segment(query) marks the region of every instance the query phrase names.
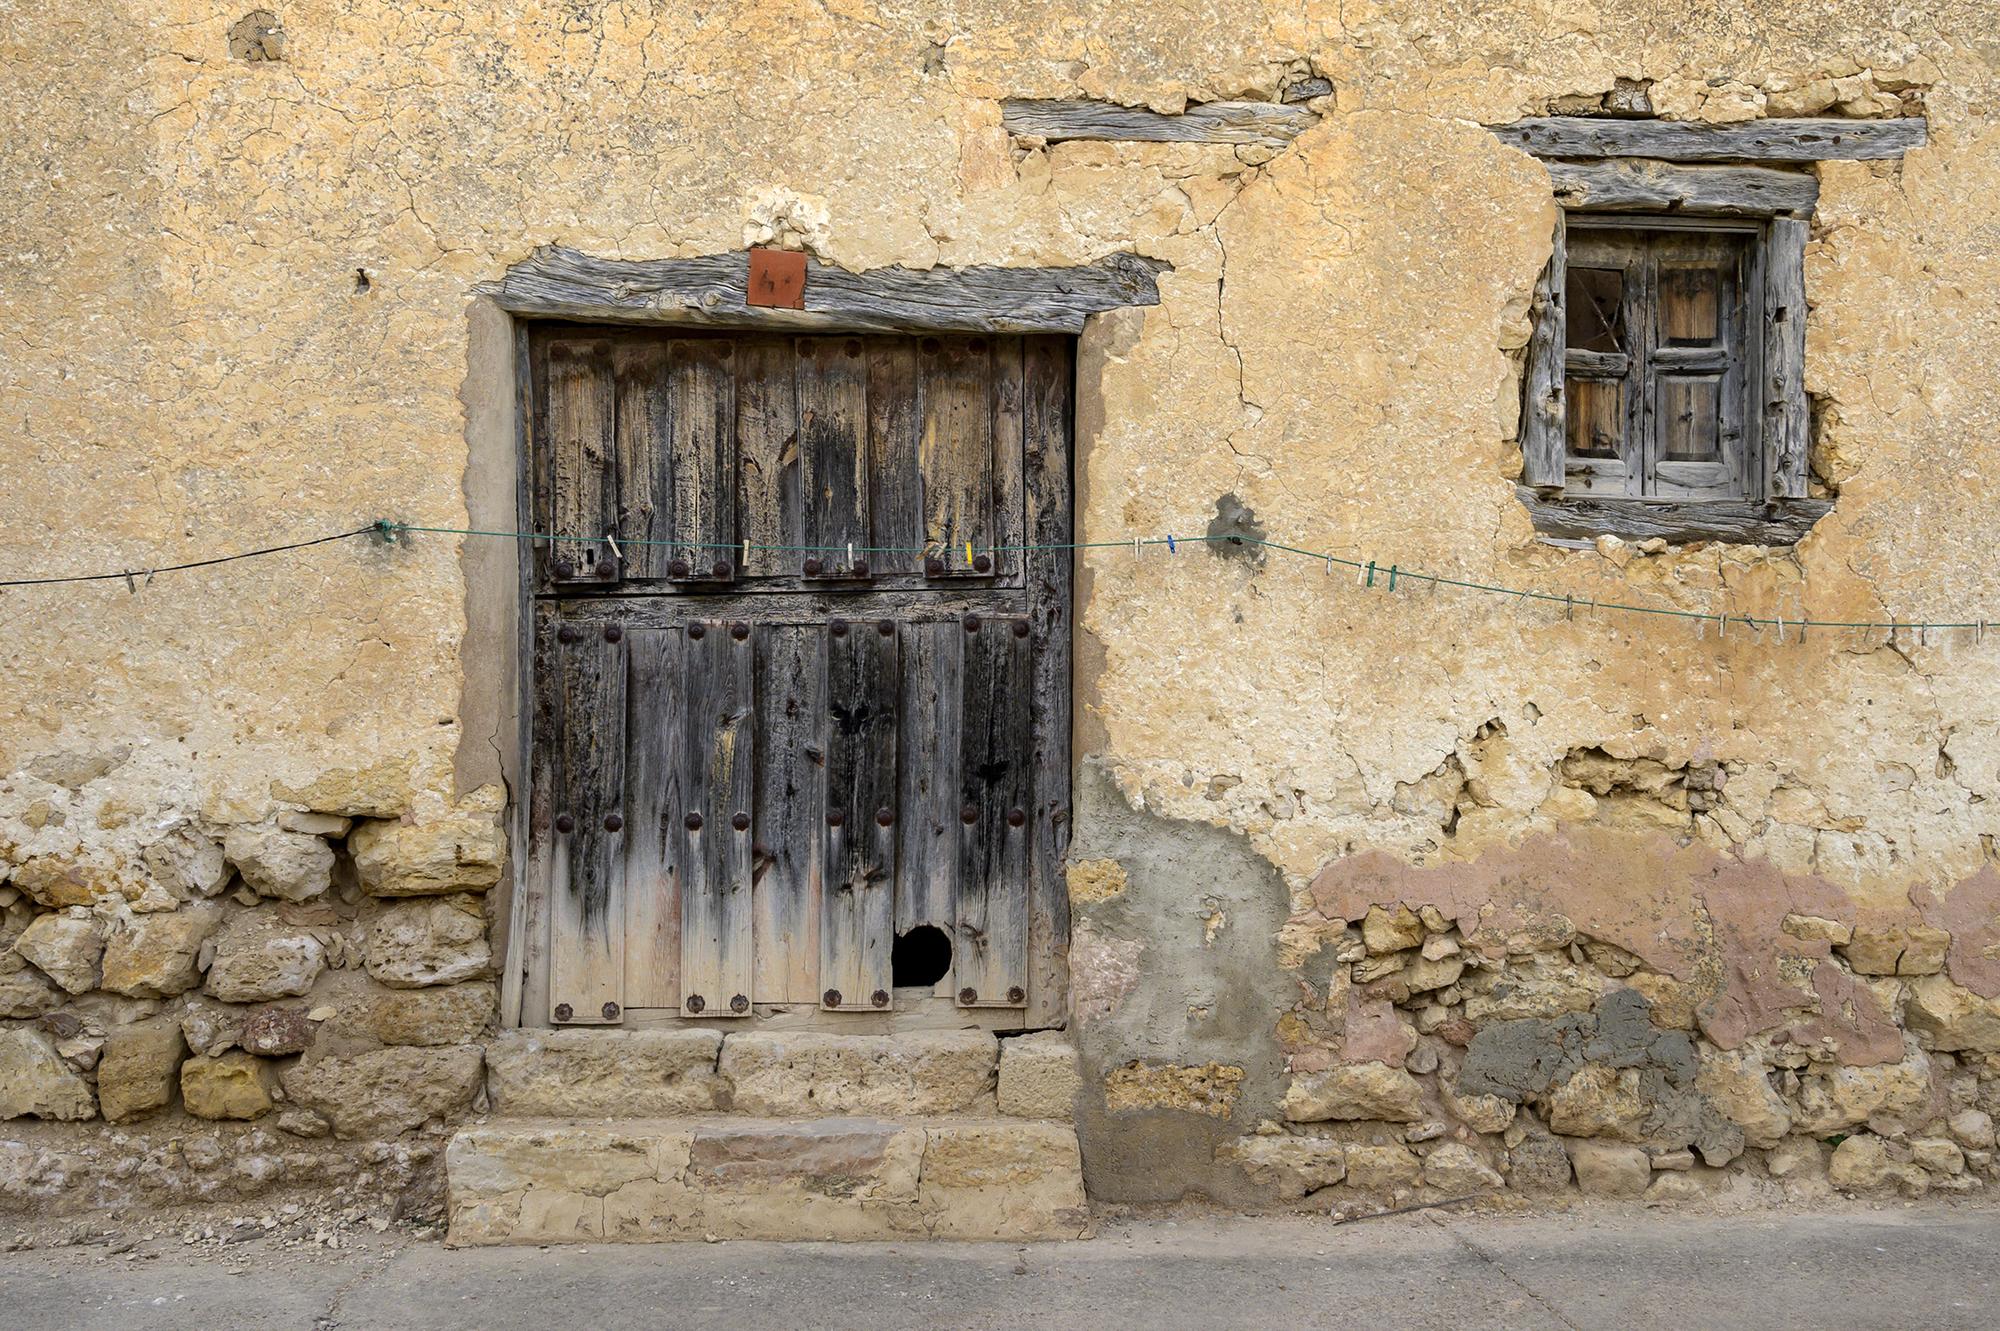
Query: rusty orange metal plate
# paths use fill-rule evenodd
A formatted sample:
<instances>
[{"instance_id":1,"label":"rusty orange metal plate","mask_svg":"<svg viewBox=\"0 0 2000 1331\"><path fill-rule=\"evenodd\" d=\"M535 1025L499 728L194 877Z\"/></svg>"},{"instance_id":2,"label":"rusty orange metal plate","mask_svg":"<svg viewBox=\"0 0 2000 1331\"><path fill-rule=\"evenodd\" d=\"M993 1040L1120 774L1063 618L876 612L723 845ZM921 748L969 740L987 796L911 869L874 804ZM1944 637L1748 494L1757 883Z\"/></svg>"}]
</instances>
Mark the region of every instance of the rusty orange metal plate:
<instances>
[{"instance_id":1,"label":"rusty orange metal plate","mask_svg":"<svg viewBox=\"0 0 2000 1331\"><path fill-rule=\"evenodd\" d=\"M748 252L749 259L746 303L751 306L803 309L806 277L806 257L803 253L752 247Z\"/></svg>"}]
</instances>

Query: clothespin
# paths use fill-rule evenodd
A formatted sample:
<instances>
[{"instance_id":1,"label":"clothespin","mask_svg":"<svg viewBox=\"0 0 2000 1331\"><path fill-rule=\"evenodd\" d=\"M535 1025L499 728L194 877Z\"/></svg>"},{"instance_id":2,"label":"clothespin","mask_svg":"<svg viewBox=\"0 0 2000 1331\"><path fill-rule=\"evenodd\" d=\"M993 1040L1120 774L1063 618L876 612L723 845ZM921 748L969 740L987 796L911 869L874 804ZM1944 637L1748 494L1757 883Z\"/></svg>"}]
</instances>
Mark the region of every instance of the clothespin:
<instances>
[{"instance_id":1,"label":"clothespin","mask_svg":"<svg viewBox=\"0 0 2000 1331\"><path fill-rule=\"evenodd\" d=\"M1975 645L1979 645L1983 643L1983 637L1985 626L1985 621L1981 618L1977 623L1975 631Z\"/></svg>"},{"instance_id":2,"label":"clothespin","mask_svg":"<svg viewBox=\"0 0 2000 1331\"><path fill-rule=\"evenodd\" d=\"M750 540L746 537L742 540L741 559L741 565L746 568L749 564Z\"/></svg>"},{"instance_id":3,"label":"clothespin","mask_svg":"<svg viewBox=\"0 0 2000 1331\"><path fill-rule=\"evenodd\" d=\"M854 549L853 544L850 540L846 545L847 567L851 568L854 563Z\"/></svg>"},{"instance_id":4,"label":"clothespin","mask_svg":"<svg viewBox=\"0 0 2000 1331\"><path fill-rule=\"evenodd\" d=\"M1726 637L1726 630L1727 618L1726 614L1718 615L1718 641Z\"/></svg>"},{"instance_id":5,"label":"clothespin","mask_svg":"<svg viewBox=\"0 0 2000 1331\"><path fill-rule=\"evenodd\" d=\"M969 567L973 564L973 550L971 541L967 538L964 542L964 552L966 565Z\"/></svg>"},{"instance_id":6,"label":"clothespin","mask_svg":"<svg viewBox=\"0 0 2000 1331\"><path fill-rule=\"evenodd\" d=\"M1135 559L1142 555L1142 545L1141 538L1135 535L1132 540L1133 552ZM968 543L968 552L970 547Z\"/></svg>"},{"instance_id":7,"label":"clothespin","mask_svg":"<svg viewBox=\"0 0 2000 1331\"><path fill-rule=\"evenodd\" d=\"M128 589L128 594L136 595L137 588L132 571L126 571L123 576Z\"/></svg>"},{"instance_id":8,"label":"clothespin","mask_svg":"<svg viewBox=\"0 0 2000 1331\"><path fill-rule=\"evenodd\" d=\"M1775 620L1777 635L1777 640L1781 645L1784 641L1784 621L1783 617L1780 613Z\"/></svg>"},{"instance_id":9,"label":"clothespin","mask_svg":"<svg viewBox=\"0 0 2000 1331\"><path fill-rule=\"evenodd\" d=\"M609 546L615 558L622 562L623 557L622 553L613 533L607 532L603 538Z\"/></svg>"},{"instance_id":10,"label":"clothespin","mask_svg":"<svg viewBox=\"0 0 2000 1331\"><path fill-rule=\"evenodd\" d=\"M1175 539L1171 533L1166 535L1166 542L1170 555L1177 554Z\"/></svg>"},{"instance_id":11,"label":"clothespin","mask_svg":"<svg viewBox=\"0 0 2000 1331\"><path fill-rule=\"evenodd\" d=\"M1918 626L1919 640L1919 647L1928 647L1928 630L1930 626L1928 623L1923 623Z\"/></svg>"},{"instance_id":12,"label":"clothespin","mask_svg":"<svg viewBox=\"0 0 2000 1331\"><path fill-rule=\"evenodd\" d=\"M1564 600L1565 604L1565 619L1569 621L1573 621L1573 597L1569 594L1565 594Z\"/></svg>"},{"instance_id":13,"label":"clothespin","mask_svg":"<svg viewBox=\"0 0 2000 1331\"><path fill-rule=\"evenodd\" d=\"M1388 591L1393 592L1395 591L1398 574L1398 566L1392 564L1389 573Z\"/></svg>"},{"instance_id":14,"label":"clothespin","mask_svg":"<svg viewBox=\"0 0 2000 1331\"><path fill-rule=\"evenodd\" d=\"M1374 584L1374 579L1376 568L1375 561L1371 560L1366 564L1365 577L1365 586L1372 588Z\"/></svg>"}]
</instances>

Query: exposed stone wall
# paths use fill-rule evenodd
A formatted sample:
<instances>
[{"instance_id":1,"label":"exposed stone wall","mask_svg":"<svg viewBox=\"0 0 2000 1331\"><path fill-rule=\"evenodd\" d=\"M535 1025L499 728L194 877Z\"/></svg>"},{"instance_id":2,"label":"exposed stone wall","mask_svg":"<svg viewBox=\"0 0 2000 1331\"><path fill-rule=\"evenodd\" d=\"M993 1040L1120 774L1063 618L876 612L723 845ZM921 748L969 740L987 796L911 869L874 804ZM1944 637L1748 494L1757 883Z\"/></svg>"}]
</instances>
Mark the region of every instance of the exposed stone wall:
<instances>
[{"instance_id":1,"label":"exposed stone wall","mask_svg":"<svg viewBox=\"0 0 2000 1331\"><path fill-rule=\"evenodd\" d=\"M1289 542L1573 596L1698 610L1955 620L2000 603L2000 67L1983 7L1765 0L1713 6L1403 1L956 7L739 1L433 8L392 0L303 0L268 12L192 1L11 12L0 165L18 183L0 261L0 574L143 569L386 517L464 526L467 306L472 287L559 242L612 258L800 245L846 266L1085 263L1115 249L1170 260L1160 305L1101 320L1080 355L1078 540L1202 531L1214 520ZM1093 552L1080 561L1076 1034L1090 1077L1081 1116L1086 1166L1102 1195L1254 1197L1309 1185L1270 1181L1265 1155L1346 1187L1562 1172L1536 1127L1599 1083L1620 1106L1606 1149L1729 1149L1715 1115L1745 1133L1734 1169L1824 1153L1912 1187L1956 1175L1937 1145L1986 1095L2000 713L1990 639L1726 636L1448 592L1361 590L1300 560ZM315 1120L362 1138L450 1114L473 1101L476 1023L492 1008L484 888L402 842L413 829L491 819L493 795L454 785L453 758L501 741L466 732L462 695L496 666L464 657L460 543L448 536L301 551L296 557L82 588L0 590L0 888L7 1083L33 1113L271 1110L242 1128L287 1150ZM1807 263L1816 491L1838 498L1796 551L1537 542L1514 492L1520 350L1553 205L1546 172L1482 125L1556 109L1736 119L1924 114L1931 144L1902 162L1822 165ZM1098 97L1167 111L1320 78L1319 121L1285 149L1011 140L999 122L1005 96ZM1820 1131L1811 1088L1903 1067L1932 1107ZM1546 1080L1481 1092L1518 1107L1453 1114L1465 1067L1531 1048ZM1415 1120L1308 1118L1357 1078ZM1370 905L1406 906L1423 939L1365 952ZM1773 1143L1731 1115L1762 1083L1793 1126ZM1568 993L1562 1011L1508 1013L1501 989ZM409 1086L343 1126L349 1086Z\"/></svg>"}]
</instances>

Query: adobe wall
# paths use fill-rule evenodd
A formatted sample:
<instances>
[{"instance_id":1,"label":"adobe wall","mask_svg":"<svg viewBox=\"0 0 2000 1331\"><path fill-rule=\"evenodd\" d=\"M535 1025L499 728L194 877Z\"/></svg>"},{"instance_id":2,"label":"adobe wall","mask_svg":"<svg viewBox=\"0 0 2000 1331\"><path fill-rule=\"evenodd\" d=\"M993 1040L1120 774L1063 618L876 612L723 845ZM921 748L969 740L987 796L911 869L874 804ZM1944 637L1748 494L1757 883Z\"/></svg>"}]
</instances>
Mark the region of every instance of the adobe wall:
<instances>
[{"instance_id":1,"label":"adobe wall","mask_svg":"<svg viewBox=\"0 0 2000 1331\"><path fill-rule=\"evenodd\" d=\"M797 244L843 266L1083 263L1118 249L1168 260L1160 306L1100 319L1082 354L1078 540L1198 533L1239 507L1275 541L1559 594L1792 618L1956 620L2000 604L1993 365L2000 362L2000 236L1984 200L2000 182L2000 54L1981 6L1836 4L1468 3L961 6L953 16L870 2L435 6L289 3L278 35L237 28L249 9L182 3L23 10L11 18L0 156L16 189L0 266L0 570L12 577L157 566L394 519L449 528L467 523L471 293L546 242L635 259ZM1720 634L1448 591L1367 589L1288 555L1188 547L1175 556L1097 551L1080 561L1074 981L1086 1165L1097 1196L1270 1198L1484 1188L1696 1189L1729 1186L1975 1188L1987 1177L2000 1085L1997 648L1954 636ZM153 580L0 591L0 1113L33 1115L0 1161L0 1197L41 1207L121 1194L170 1201L343 1176L335 1155L382 1156L369 1187L404 1189L447 1123L478 1105L506 789L489 779L494 713L466 690L505 671L467 615L466 552L453 537L358 541ZM1795 551L1539 544L1514 493L1521 346L1553 215L1546 171L1481 126L1595 101L1625 78L1669 118L1924 114L1931 142L1901 162L1826 164L1807 263L1814 472L1836 507ZM1000 128L1001 97L1092 97L1174 111L1190 100L1270 99L1307 74L1331 80L1314 126L1283 151L1190 144L1038 144Z\"/></svg>"}]
</instances>

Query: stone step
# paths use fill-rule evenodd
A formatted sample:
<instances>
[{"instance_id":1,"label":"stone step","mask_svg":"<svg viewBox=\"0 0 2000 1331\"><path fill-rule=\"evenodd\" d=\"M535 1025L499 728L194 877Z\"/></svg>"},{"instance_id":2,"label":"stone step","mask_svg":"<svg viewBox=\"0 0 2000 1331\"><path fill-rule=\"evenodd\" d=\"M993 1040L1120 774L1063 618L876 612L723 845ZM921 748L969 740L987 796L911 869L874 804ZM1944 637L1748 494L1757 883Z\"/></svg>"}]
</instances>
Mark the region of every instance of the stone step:
<instances>
[{"instance_id":1,"label":"stone step","mask_svg":"<svg viewBox=\"0 0 2000 1331\"><path fill-rule=\"evenodd\" d=\"M649 1242L714 1239L811 1240L963 1239L968 1240L1044 1240L1084 1238L1088 1223L1077 1138L1069 1123L981 1117L764 1119L734 1116L696 1116L648 1120L498 1120L464 1128L453 1137L447 1152L449 1244Z\"/></svg>"},{"instance_id":2,"label":"stone step","mask_svg":"<svg viewBox=\"0 0 2000 1331\"><path fill-rule=\"evenodd\" d=\"M492 1115L504 1118L652 1118L718 1113L764 1117L1002 1115L1067 1121L1077 1084L1074 1052L1061 1035L1052 1033L1001 1040L984 1031L966 1030L867 1035L750 1029L725 1033L709 1029L605 1030L576 1029L507 1031L487 1045L488 1093Z\"/></svg>"}]
</instances>

